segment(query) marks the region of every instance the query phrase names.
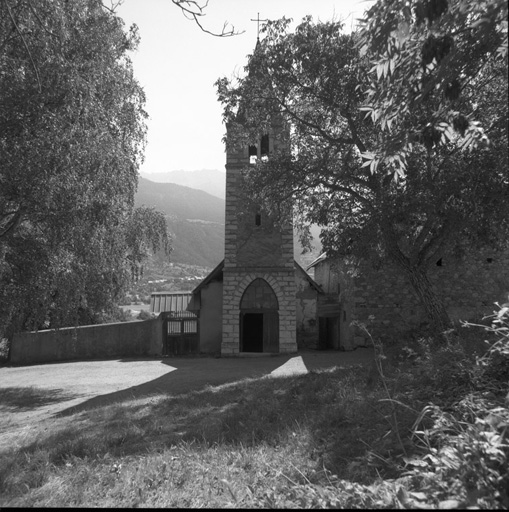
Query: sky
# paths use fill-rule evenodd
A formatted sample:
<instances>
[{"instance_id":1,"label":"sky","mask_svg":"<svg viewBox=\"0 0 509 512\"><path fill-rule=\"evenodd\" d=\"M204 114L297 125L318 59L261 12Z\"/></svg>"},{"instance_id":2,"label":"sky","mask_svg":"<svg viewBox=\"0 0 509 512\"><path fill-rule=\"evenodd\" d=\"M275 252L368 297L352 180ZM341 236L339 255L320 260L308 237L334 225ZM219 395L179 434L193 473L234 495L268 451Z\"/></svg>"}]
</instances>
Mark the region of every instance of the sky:
<instances>
[{"instance_id":1,"label":"sky","mask_svg":"<svg viewBox=\"0 0 509 512\"><path fill-rule=\"evenodd\" d=\"M222 109L216 95L215 80L224 77L231 78L242 71L256 44L257 28L256 18L267 19L292 18L294 27L305 15L312 15L314 20L327 21L333 19L344 21L346 30L350 31L365 10L375 2L364 0L210 0L200 21L205 28L219 33L226 21L242 34L233 37L219 38L202 32L194 22L185 18L180 9L169 0L124 0L115 11L124 21L127 29L134 22L138 27L141 40L137 51L131 54L135 76L145 91L148 129L145 160L140 169L143 174L161 173L176 170L189 171L207 169L224 171L225 155L222 139L225 129L222 119Z\"/></svg>"}]
</instances>

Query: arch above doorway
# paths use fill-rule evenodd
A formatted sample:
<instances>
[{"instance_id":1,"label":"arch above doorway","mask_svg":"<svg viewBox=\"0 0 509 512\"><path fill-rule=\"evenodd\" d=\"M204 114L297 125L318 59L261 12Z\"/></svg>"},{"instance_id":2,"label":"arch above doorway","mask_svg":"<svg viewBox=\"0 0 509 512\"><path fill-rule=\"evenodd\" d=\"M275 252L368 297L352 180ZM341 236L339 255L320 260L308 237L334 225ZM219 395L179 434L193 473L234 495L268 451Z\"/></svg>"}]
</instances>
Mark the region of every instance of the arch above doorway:
<instances>
[{"instance_id":1,"label":"arch above doorway","mask_svg":"<svg viewBox=\"0 0 509 512\"><path fill-rule=\"evenodd\" d=\"M272 288L264 278L256 278L251 283L244 291L240 304L240 309L263 309L278 310L279 308L278 301L275 293Z\"/></svg>"},{"instance_id":2,"label":"arch above doorway","mask_svg":"<svg viewBox=\"0 0 509 512\"><path fill-rule=\"evenodd\" d=\"M271 286L263 278L255 278L245 290L240 303L240 352L260 352L279 353L279 306L277 298Z\"/></svg>"}]
</instances>

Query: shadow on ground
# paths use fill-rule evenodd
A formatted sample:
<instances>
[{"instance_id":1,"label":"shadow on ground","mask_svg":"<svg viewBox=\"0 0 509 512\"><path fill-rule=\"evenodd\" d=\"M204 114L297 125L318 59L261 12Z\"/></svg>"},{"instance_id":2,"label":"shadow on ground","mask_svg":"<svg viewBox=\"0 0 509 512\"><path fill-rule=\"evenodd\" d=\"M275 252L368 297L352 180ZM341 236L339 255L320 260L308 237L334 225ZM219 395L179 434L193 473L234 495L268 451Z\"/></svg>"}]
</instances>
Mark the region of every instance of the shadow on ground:
<instances>
[{"instance_id":1,"label":"shadow on ground","mask_svg":"<svg viewBox=\"0 0 509 512\"><path fill-rule=\"evenodd\" d=\"M0 411L9 412L20 412L32 410L41 407L70 400L79 396L68 392L62 389L44 389L33 387L7 387L1 389L0 396Z\"/></svg>"},{"instance_id":2,"label":"shadow on ground","mask_svg":"<svg viewBox=\"0 0 509 512\"><path fill-rule=\"evenodd\" d=\"M30 453L46 449L53 463L62 464L71 457L102 459L107 453L114 457L132 456L144 453L159 453L176 446L215 447L233 446L250 447L286 447L290 451L305 452L311 469L326 468L336 474L346 476L349 470L345 462L363 454L367 446L358 442L360 437L369 445L388 431L384 414L373 414L374 401L365 395L366 379L372 359L372 350L341 358L340 354L305 354L247 359L202 360L198 365L191 359L172 359L161 362L171 369L167 374L139 386L89 399L53 416L69 418L37 441L26 443L24 450Z\"/></svg>"},{"instance_id":3,"label":"shadow on ground","mask_svg":"<svg viewBox=\"0 0 509 512\"><path fill-rule=\"evenodd\" d=\"M160 453L178 446L197 447L215 447L220 450L222 446L260 447L262 451L269 447L286 447L287 453L305 453L311 469L324 468L338 475L347 474L349 470L345 462L361 455L366 447L357 440L361 438L369 445L388 430L384 415L373 415L374 401L366 402L365 383L373 357L373 349L361 349L352 353L330 352L301 352L297 354L247 358L177 358L154 362L168 369L164 374L147 382L114 392L95 396L81 403L68 404L66 409L53 415L43 432L39 426L16 437L16 446L22 446L24 453L44 453L52 464L61 465L75 457L82 459L103 460L106 456L119 457L150 453ZM115 361L105 369L114 374L120 361ZM10 448L13 444L13 438L6 438L5 443ZM125 372L117 377L126 378Z\"/></svg>"},{"instance_id":4,"label":"shadow on ground","mask_svg":"<svg viewBox=\"0 0 509 512\"><path fill-rule=\"evenodd\" d=\"M359 364L371 364L373 357L373 348L360 348L353 352L323 351L305 351L298 354L239 358L166 358L160 362L168 367L168 373L150 381L121 390L93 397L79 404L58 412L53 417L66 416L102 406L155 395L164 395L168 397L175 397L207 388L249 379L254 379L270 375L284 377L336 367L346 369Z\"/></svg>"}]
</instances>

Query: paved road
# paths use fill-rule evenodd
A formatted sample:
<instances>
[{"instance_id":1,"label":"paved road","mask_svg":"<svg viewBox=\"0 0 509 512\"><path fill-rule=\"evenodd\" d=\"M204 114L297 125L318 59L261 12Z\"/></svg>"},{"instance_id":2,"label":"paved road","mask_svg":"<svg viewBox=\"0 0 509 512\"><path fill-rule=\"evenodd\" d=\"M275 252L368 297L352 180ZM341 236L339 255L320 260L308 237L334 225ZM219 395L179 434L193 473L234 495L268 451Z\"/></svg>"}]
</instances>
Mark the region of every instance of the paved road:
<instances>
[{"instance_id":1,"label":"paved road","mask_svg":"<svg viewBox=\"0 0 509 512\"><path fill-rule=\"evenodd\" d=\"M25 428L28 433L33 423L63 414L128 399L163 393L178 395L210 385L214 386L247 378L270 376L274 377L306 373L311 370L325 369L337 366L345 368L358 364L369 364L373 359L373 350L369 348L359 348L352 352L322 351L305 351L290 355L284 355L231 358L214 358L208 357L153 359L120 359L97 361L83 361L16 367L0 366L0 447L6 444L14 431Z\"/></svg>"}]
</instances>

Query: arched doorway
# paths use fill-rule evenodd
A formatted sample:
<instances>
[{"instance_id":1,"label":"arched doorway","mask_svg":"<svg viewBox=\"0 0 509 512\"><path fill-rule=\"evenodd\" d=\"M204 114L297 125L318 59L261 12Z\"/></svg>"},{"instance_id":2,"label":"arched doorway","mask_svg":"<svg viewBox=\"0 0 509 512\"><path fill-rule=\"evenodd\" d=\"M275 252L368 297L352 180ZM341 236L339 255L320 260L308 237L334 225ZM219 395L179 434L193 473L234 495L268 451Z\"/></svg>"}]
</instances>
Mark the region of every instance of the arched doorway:
<instances>
[{"instance_id":1,"label":"arched doorway","mask_svg":"<svg viewBox=\"0 0 509 512\"><path fill-rule=\"evenodd\" d=\"M247 287L242 297L240 307L240 352L262 352L279 353L279 318L278 311L279 307L276 295L268 283L263 279L257 278Z\"/></svg>"}]
</instances>

